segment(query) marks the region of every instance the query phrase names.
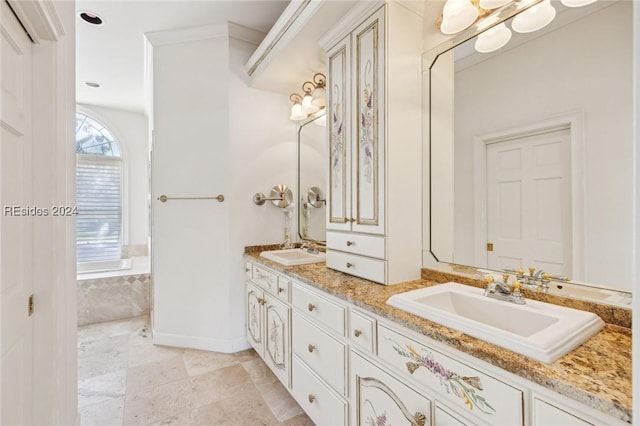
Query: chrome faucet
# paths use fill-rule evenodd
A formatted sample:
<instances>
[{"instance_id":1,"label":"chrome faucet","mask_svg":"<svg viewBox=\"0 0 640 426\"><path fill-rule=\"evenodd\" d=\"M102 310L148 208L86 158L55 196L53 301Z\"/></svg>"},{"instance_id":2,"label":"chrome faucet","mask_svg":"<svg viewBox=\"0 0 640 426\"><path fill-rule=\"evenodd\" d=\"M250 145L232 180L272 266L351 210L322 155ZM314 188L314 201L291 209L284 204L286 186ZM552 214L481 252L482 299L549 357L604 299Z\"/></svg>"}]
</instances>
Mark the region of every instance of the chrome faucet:
<instances>
[{"instance_id":1,"label":"chrome faucet","mask_svg":"<svg viewBox=\"0 0 640 426\"><path fill-rule=\"evenodd\" d=\"M311 241L306 241L301 245L301 250L306 250L308 253L313 254L318 254L319 250L315 242Z\"/></svg>"},{"instance_id":2,"label":"chrome faucet","mask_svg":"<svg viewBox=\"0 0 640 426\"><path fill-rule=\"evenodd\" d=\"M490 275L485 276L485 281L488 282L484 292L484 296L517 304L527 304L520 290L522 284L517 280L513 283L513 287L508 285L509 274L503 274L503 282L495 282L494 277Z\"/></svg>"}]
</instances>

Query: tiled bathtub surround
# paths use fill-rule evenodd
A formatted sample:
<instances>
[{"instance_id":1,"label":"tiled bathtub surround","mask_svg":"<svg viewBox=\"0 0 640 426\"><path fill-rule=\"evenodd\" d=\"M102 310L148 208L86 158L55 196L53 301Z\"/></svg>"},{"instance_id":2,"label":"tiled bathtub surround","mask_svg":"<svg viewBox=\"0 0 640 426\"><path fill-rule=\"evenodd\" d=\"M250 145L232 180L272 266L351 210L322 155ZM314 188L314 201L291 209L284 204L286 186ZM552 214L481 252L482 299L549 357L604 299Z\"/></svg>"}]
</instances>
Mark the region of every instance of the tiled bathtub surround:
<instances>
[{"instance_id":1,"label":"tiled bathtub surround","mask_svg":"<svg viewBox=\"0 0 640 426\"><path fill-rule=\"evenodd\" d=\"M390 286L385 286L329 269L323 263L295 266L284 266L261 257L251 250L245 250L246 256L257 262L373 313L477 358L622 420L630 423L632 415L631 405L631 329L607 323L604 329L580 346L552 364L544 364L438 324L394 308L386 304L387 299L394 294L439 284L433 281L422 279Z\"/></svg>"},{"instance_id":2,"label":"tiled bathtub surround","mask_svg":"<svg viewBox=\"0 0 640 426\"><path fill-rule=\"evenodd\" d=\"M83 325L144 315L150 313L150 303L151 281L150 274L136 274L102 278L78 280L78 325Z\"/></svg>"}]
</instances>

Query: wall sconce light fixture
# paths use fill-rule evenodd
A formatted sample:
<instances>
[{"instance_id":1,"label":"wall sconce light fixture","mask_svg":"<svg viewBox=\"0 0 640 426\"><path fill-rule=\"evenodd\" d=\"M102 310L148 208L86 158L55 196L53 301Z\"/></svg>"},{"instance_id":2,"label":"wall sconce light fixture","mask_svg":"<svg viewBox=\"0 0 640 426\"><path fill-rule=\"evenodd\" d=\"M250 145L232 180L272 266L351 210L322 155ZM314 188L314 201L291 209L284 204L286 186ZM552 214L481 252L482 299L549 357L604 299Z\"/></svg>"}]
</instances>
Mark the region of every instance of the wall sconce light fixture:
<instances>
[{"instance_id":1,"label":"wall sconce light fixture","mask_svg":"<svg viewBox=\"0 0 640 426\"><path fill-rule=\"evenodd\" d=\"M325 89L326 83L326 76L321 73L316 73L313 77L312 81L307 81L303 83L302 88L304 95L302 96L296 93L290 94L290 99L293 103L291 111L290 119L294 121L299 121L319 112L325 108L326 100L326 93Z\"/></svg>"}]
</instances>

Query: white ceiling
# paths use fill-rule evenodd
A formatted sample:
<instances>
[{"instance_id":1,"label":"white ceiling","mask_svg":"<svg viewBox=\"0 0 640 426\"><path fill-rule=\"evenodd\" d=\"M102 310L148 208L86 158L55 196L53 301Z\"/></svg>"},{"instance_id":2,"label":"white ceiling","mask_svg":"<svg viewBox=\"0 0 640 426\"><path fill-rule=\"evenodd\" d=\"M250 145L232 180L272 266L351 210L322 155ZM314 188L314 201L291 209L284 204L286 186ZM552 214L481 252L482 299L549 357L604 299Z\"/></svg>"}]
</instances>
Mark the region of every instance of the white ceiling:
<instances>
[{"instance_id":1,"label":"white ceiling","mask_svg":"<svg viewBox=\"0 0 640 426\"><path fill-rule=\"evenodd\" d=\"M232 22L267 33L289 2L288 0L245 0L149 1L77 0L76 11L88 11L99 15L105 22L101 25L90 25L77 16L76 21L76 98L78 103L142 112L144 108L143 83L144 67L144 34L148 32ZM90 88L84 84L88 81L101 84L101 88Z\"/></svg>"}]
</instances>

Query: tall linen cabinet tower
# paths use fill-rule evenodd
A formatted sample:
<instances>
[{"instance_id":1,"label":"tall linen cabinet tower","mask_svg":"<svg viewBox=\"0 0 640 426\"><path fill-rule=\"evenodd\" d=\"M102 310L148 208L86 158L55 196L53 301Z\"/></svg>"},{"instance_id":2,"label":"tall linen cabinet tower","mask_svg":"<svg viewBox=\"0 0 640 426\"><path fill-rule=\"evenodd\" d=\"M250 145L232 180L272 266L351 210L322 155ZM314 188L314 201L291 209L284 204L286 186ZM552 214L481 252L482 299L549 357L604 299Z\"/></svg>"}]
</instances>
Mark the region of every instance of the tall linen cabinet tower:
<instances>
[{"instance_id":1,"label":"tall linen cabinet tower","mask_svg":"<svg viewBox=\"0 0 640 426\"><path fill-rule=\"evenodd\" d=\"M328 137L329 141L327 239L327 267L383 284L392 284L419 278L421 265L421 86L422 16L401 2L388 1L365 5L355 14L347 16L319 42L327 53L328 75Z\"/></svg>"}]
</instances>

